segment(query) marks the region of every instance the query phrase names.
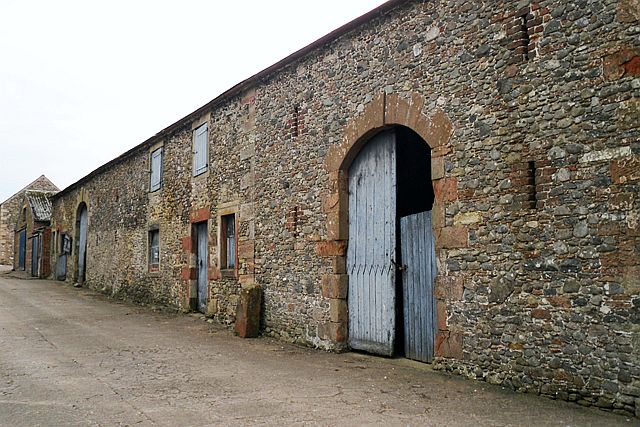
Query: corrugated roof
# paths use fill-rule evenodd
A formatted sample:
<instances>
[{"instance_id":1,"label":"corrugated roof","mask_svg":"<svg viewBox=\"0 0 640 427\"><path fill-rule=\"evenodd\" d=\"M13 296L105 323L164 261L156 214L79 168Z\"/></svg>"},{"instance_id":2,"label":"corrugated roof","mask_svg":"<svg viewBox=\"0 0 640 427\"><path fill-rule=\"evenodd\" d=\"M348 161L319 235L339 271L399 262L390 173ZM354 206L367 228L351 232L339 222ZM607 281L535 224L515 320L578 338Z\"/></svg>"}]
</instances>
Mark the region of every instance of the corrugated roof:
<instances>
[{"instance_id":1,"label":"corrugated roof","mask_svg":"<svg viewBox=\"0 0 640 427\"><path fill-rule=\"evenodd\" d=\"M32 212L35 221L43 222L46 221L50 221L52 216L52 204L50 198L53 195L57 192L47 192L28 190L24 193Z\"/></svg>"}]
</instances>

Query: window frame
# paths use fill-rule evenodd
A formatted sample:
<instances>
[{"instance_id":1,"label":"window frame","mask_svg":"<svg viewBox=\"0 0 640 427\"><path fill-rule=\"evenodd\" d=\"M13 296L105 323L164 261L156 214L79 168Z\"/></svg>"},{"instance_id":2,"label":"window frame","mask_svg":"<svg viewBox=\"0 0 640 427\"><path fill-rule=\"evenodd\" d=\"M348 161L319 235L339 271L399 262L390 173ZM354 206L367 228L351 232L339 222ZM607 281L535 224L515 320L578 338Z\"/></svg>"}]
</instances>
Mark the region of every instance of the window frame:
<instances>
[{"instance_id":1,"label":"window frame","mask_svg":"<svg viewBox=\"0 0 640 427\"><path fill-rule=\"evenodd\" d=\"M152 193L161 190L163 187L163 174L164 170L163 164L164 158L164 154L163 145L154 149L150 152L149 159L150 163L149 172L149 192ZM159 167L158 178L158 182L154 184L154 155L159 152L159 162L158 169Z\"/></svg>"},{"instance_id":2,"label":"window frame","mask_svg":"<svg viewBox=\"0 0 640 427\"><path fill-rule=\"evenodd\" d=\"M147 260L148 272L152 273L156 273L160 271L160 228L150 228L147 233L148 241ZM155 263L152 262L154 253L153 252L153 248L157 248L157 262ZM157 244L155 247L153 244L153 235L157 236Z\"/></svg>"},{"instance_id":3,"label":"window frame","mask_svg":"<svg viewBox=\"0 0 640 427\"><path fill-rule=\"evenodd\" d=\"M220 215L220 234L219 251L220 271L223 276L232 277L236 276L238 268L238 239L237 216L235 212ZM228 235L228 229L229 219L232 219L233 223L233 236ZM232 263L230 266L229 259L230 252L229 247L229 242L231 239L233 246L231 255Z\"/></svg>"},{"instance_id":4,"label":"window frame","mask_svg":"<svg viewBox=\"0 0 640 427\"><path fill-rule=\"evenodd\" d=\"M192 174L194 178L208 172L209 158L209 135L208 122L204 122L196 127L193 131L192 142ZM204 142L200 148L200 143L199 136L203 134ZM202 155L199 150L201 147L205 151ZM199 165L198 160L202 160L205 164Z\"/></svg>"}]
</instances>

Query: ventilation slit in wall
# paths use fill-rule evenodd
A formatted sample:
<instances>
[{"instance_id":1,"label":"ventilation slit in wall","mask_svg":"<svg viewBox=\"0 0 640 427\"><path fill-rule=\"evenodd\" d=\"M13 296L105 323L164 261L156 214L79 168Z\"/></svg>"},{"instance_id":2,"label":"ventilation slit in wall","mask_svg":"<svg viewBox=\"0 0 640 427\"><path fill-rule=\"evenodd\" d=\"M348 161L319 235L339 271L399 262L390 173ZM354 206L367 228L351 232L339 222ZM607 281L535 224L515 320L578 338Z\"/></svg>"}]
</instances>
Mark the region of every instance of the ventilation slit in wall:
<instances>
[{"instance_id":1,"label":"ventilation slit in wall","mask_svg":"<svg viewBox=\"0 0 640 427\"><path fill-rule=\"evenodd\" d=\"M299 120L300 108L297 104L296 106L295 104L293 112L292 129L292 135L294 138L299 136Z\"/></svg>"},{"instance_id":2,"label":"ventilation slit in wall","mask_svg":"<svg viewBox=\"0 0 640 427\"><path fill-rule=\"evenodd\" d=\"M529 48L530 40L528 30L528 14L526 14L521 16L521 26L520 30L522 46L523 46L522 53L524 61L529 61Z\"/></svg>"},{"instance_id":3,"label":"ventilation slit in wall","mask_svg":"<svg viewBox=\"0 0 640 427\"><path fill-rule=\"evenodd\" d=\"M527 204L530 209L535 209L537 200L536 181L536 166L535 161L528 161L527 176L527 187L528 193Z\"/></svg>"}]
</instances>

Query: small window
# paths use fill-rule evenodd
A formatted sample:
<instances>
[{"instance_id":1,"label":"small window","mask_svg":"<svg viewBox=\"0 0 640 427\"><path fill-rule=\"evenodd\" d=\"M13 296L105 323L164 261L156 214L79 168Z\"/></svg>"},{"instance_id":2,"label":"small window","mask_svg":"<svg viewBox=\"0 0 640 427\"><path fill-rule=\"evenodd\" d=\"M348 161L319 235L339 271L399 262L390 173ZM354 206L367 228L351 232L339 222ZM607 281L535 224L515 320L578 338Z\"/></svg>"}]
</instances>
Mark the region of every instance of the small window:
<instances>
[{"instance_id":1,"label":"small window","mask_svg":"<svg viewBox=\"0 0 640 427\"><path fill-rule=\"evenodd\" d=\"M154 272L159 270L159 229L149 230L149 271Z\"/></svg>"},{"instance_id":2,"label":"small window","mask_svg":"<svg viewBox=\"0 0 640 427\"><path fill-rule=\"evenodd\" d=\"M65 233L63 233L61 237L61 255L70 255L72 250L72 237Z\"/></svg>"},{"instance_id":3,"label":"small window","mask_svg":"<svg viewBox=\"0 0 640 427\"><path fill-rule=\"evenodd\" d=\"M151 159L150 182L150 193L159 190L162 186L162 172L163 174L162 165L162 157L163 153L162 148L158 148L151 153Z\"/></svg>"},{"instance_id":4,"label":"small window","mask_svg":"<svg viewBox=\"0 0 640 427\"><path fill-rule=\"evenodd\" d=\"M205 123L199 127L194 131L193 142L194 151L193 154L193 176L197 176L207 171L208 165L208 125Z\"/></svg>"},{"instance_id":5,"label":"small window","mask_svg":"<svg viewBox=\"0 0 640 427\"><path fill-rule=\"evenodd\" d=\"M235 269L236 265L236 233L235 214L231 214L229 215L225 215L221 217L221 246L220 250L221 258L221 270L228 270Z\"/></svg>"}]
</instances>

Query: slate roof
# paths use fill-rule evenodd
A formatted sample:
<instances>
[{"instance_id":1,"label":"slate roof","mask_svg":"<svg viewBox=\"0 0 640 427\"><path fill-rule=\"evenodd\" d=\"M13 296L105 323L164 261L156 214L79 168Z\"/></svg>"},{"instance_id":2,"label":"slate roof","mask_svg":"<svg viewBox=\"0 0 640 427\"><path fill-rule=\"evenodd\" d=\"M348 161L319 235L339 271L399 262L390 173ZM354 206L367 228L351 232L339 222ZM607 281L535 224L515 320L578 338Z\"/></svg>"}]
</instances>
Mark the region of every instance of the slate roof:
<instances>
[{"instance_id":1,"label":"slate roof","mask_svg":"<svg viewBox=\"0 0 640 427\"><path fill-rule=\"evenodd\" d=\"M51 220L52 212L52 206L50 198L56 192L47 192L27 190L25 196L32 211L34 220L40 222L47 222Z\"/></svg>"}]
</instances>

